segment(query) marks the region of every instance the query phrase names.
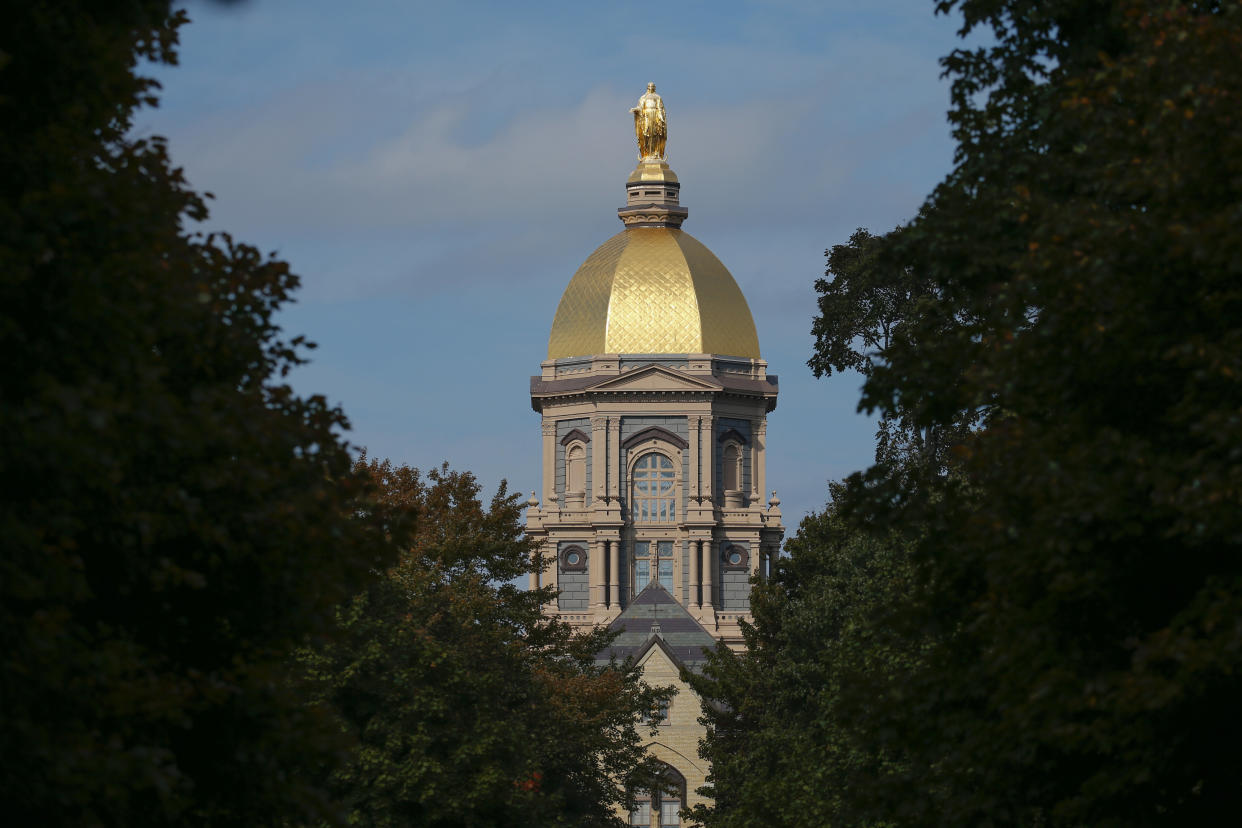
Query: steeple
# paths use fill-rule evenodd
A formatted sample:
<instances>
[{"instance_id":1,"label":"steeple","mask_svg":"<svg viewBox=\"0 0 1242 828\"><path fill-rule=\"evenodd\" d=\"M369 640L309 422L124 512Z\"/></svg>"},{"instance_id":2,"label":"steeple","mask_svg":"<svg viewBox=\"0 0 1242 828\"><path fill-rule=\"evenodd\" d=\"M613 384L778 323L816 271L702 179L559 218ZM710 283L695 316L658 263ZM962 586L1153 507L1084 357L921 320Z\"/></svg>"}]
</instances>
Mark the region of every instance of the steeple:
<instances>
[{"instance_id":1,"label":"steeple","mask_svg":"<svg viewBox=\"0 0 1242 828\"><path fill-rule=\"evenodd\" d=\"M661 97L655 91L655 83L649 83L645 94L641 96L637 106L631 109L635 122L635 129L639 152L638 164L626 182L626 205L618 209L618 216L627 227L662 227L679 228L688 215L688 210L679 203L680 183L665 159L667 136L666 111Z\"/></svg>"}]
</instances>

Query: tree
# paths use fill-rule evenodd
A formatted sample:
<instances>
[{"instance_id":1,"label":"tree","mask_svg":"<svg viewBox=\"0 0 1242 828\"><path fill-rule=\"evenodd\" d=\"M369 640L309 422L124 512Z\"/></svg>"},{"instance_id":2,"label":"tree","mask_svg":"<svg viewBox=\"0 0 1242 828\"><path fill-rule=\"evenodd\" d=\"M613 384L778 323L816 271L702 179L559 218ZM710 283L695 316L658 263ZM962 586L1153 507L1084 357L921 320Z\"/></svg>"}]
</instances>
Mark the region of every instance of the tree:
<instances>
[{"instance_id":1,"label":"tree","mask_svg":"<svg viewBox=\"0 0 1242 828\"><path fill-rule=\"evenodd\" d=\"M298 773L335 745L335 731L298 701L286 679L288 653L308 636L323 632L332 607L360 588L369 569L386 564L401 528L358 519L370 496L338 434L347 422L320 397L299 398L281 379L305 354L301 339L282 340L272 316L298 284L286 264L230 239L194 237L184 223L207 215L203 202L170 165L164 141L127 137L134 109L155 102L155 83L134 73L138 59L175 63L176 31L186 17L158 0L9 4L0 30L0 342L6 365L0 393L0 533L6 546L0 561L0 794L14 824L268 824L300 815L330 818L325 798Z\"/></svg>"},{"instance_id":2,"label":"tree","mask_svg":"<svg viewBox=\"0 0 1242 828\"><path fill-rule=\"evenodd\" d=\"M881 238L860 227L845 244L835 245L825 252L827 267L825 277L815 281L819 314L813 319L814 352L808 363L817 378L852 370L868 379L887 362L887 352L906 336L909 323L918 316L923 303L936 300L936 285L917 269L886 254L898 242L903 231L900 226ZM959 443L977 421L978 411L962 410L956 420L948 423L915 423L902 408L881 408L876 438L876 471L906 481L921 470L935 478L948 471L950 447Z\"/></svg>"},{"instance_id":3,"label":"tree","mask_svg":"<svg viewBox=\"0 0 1242 828\"><path fill-rule=\"evenodd\" d=\"M344 761L328 769L332 786L350 810L350 824L374 826L620 825L612 806L626 804L627 786L650 787L657 771L640 743L639 721L651 717L670 691L647 688L634 664L595 665L595 656L611 639L605 630L575 635L566 624L542 616L542 605L554 597L552 588L523 591L506 582L543 566L522 532L519 500L502 486L485 509L474 477L443 468L423 477L415 469L363 458L359 467L377 479L385 495L379 507L387 523L407 516L418 523L416 537L397 563L338 612L339 635L324 647L303 653L314 700L335 715L354 745Z\"/></svg>"},{"instance_id":4,"label":"tree","mask_svg":"<svg viewBox=\"0 0 1242 828\"><path fill-rule=\"evenodd\" d=\"M867 812L852 795L855 787L905 770L902 749L876 743L869 729L858 726L858 697L849 691L864 679L873 687L879 674L891 680L919 658L919 649L884 621L915 587L908 543L893 535L858 530L831 503L825 511L805 518L770 580L754 584L751 601L753 624L744 627L746 650L739 655L723 647L712 653L703 675L692 679L701 697L708 731L701 752L712 764L705 794L715 798L711 807L698 806L693 816L708 828L743 826L819 826L867 824Z\"/></svg>"},{"instance_id":5,"label":"tree","mask_svg":"<svg viewBox=\"0 0 1242 828\"><path fill-rule=\"evenodd\" d=\"M919 584L893 623L936 644L898 679L863 677L850 692L876 701L858 708L878 747L901 744L909 772L869 777L850 790L874 820L916 824L1213 825L1242 808L1241 727L1232 708L1242 689L1242 494L1242 241L1234 229L1242 200L1242 9L1237 2L946 0L936 8L963 14L963 34L989 29L990 44L956 51L943 61L952 86L956 166L912 221L875 256L923 275L934 286L865 383L863 403L924 428L946 427L970 412L981 413L983 427L953 448L958 473L920 495L853 485L848 512L918 537Z\"/></svg>"}]
</instances>

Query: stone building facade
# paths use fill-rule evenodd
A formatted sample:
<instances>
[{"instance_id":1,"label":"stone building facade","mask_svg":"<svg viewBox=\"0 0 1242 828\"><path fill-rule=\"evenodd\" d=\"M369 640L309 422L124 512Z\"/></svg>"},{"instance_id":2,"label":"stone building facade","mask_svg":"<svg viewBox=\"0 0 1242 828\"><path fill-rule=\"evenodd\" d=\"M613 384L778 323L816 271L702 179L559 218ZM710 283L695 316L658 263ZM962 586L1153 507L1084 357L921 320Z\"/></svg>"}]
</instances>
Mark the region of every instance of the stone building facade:
<instances>
[{"instance_id":1,"label":"stone building facade","mask_svg":"<svg viewBox=\"0 0 1242 828\"><path fill-rule=\"evenodd\" d=\"M778 386L760 355L757 332L745 299L729 271L707 248L680 228L689 211L680 204L680 183L662 155L643 155L626 183L626 199L618 214L625 228L594 251L573 276L557 308L546 358L530 385L531 405L542 418L542 502L532 494L526 532L540 543L546 566L531 585L556 585L560 595L545 611L575 625L611 625L623 633L601 658L635 656L650 681L679 689L651 749L667 764L677 796L654 794L631 817L631 825L677 825L674 806L694 805L707 770L697 755L699 705L678 671L699 669L705 646L741 646L740 621L748 617L751 577L763 577L784 536L778 499L764 501L767 416L776 406ZM653 85L641 101L651 119Z\"/></svg>"}]
</instances>

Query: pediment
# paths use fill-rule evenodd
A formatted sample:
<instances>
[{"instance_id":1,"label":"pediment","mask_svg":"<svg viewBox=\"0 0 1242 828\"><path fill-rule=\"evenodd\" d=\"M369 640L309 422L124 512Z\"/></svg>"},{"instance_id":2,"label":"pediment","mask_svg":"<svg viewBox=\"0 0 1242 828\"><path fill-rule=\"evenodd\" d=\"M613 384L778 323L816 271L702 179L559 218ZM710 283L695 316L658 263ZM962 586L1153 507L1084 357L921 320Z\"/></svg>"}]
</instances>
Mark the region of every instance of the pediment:
<instances>
[{"instance_id":1,"label":"pediment","mask_svg":"<svg viewBox=\"0 0 1242 828\"><path fill-rule=\"evenodd\" d=\"M703 379L699 377L689 376L661 366L652 365L631 371L616 377L611 377L591 386L587 390L594 392L601 391L720 391L724 386Z\"/></svg>"}]
</instances>

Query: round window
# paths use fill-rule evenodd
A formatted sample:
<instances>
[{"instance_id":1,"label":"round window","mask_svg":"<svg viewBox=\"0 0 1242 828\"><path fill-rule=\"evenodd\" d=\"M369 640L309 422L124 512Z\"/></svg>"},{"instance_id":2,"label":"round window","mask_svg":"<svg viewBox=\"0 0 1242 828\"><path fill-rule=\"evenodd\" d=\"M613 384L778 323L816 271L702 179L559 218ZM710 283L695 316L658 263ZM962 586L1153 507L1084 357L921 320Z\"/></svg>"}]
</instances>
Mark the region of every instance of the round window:
<instances>
[{"instance_id":1,"label":"round window","mask_svg":"<svg viewBox=\"0 0 1242 828\"><path fill-rule=\"evenodd\" d=\"M566 557L566 562L571 566L577 566L581 561L581 557L579 553L575 551L570 551Z\"/></svg>"},{"instance_id":2,"label":"round window","mask_svg":"<svg viewBox=\"0 0 1242 828\"><path fill-rule=\"evenodd\" d=\"M740 552L735 549L729 553L728 558L729 563L733 565L739 565L742 561L742 556Z\"/></svg>"}]
</instances>

